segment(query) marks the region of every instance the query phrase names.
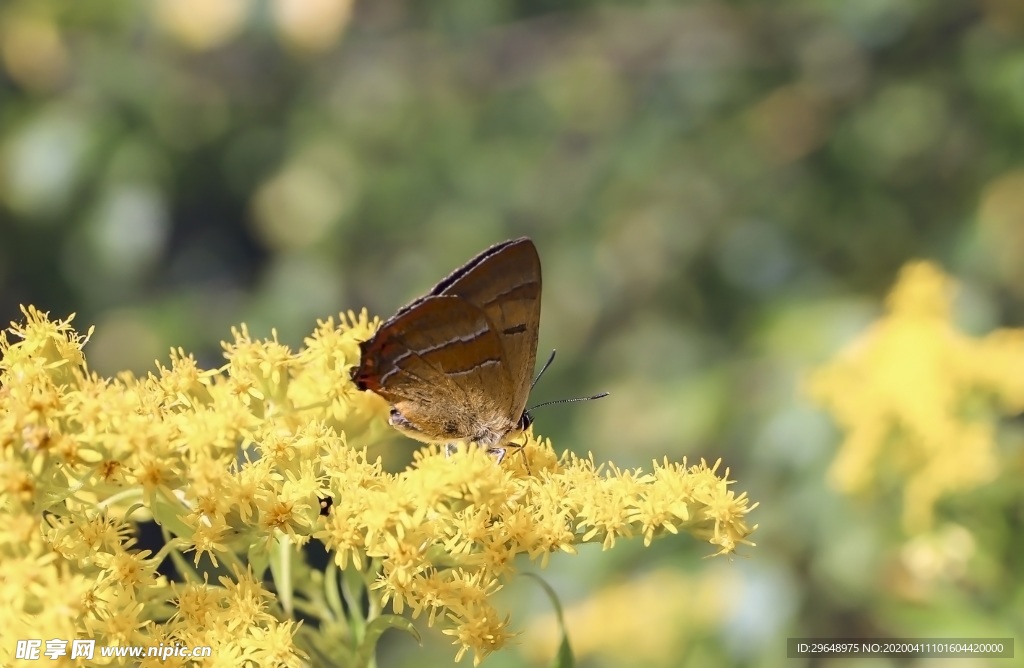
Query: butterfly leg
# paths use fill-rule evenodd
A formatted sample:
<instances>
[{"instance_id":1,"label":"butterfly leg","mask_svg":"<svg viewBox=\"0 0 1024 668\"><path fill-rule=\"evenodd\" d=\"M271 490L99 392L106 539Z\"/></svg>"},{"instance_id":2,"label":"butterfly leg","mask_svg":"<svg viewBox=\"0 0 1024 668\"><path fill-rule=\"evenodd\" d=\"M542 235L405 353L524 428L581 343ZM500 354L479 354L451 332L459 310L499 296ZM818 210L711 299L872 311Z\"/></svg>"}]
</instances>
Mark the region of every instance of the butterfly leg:
<instances>
[{"instance_id":1,"label":"butterfly leg","mask_svg":"<svg viewBox=\"0 0 1024 668\"><path fill-rule=\"evenodd\" d=\"M513 443L509 442L502 446L498 446L488 447L486 451L490 455L494 456L496 465L501 465L509 449L513 449L520 453L523 457L524 466L528 475L532 475L529 464L525 452L525 444ZM449 442L444 445L444 452L446 457L450 457L456 453L458 449L458 442Z\"/></svg>"},{"instance_id":2,"label":"butterfly leg","mask_svg":"<svg viewBox=\"0 0 1024 668\"><path fill-rule=\"evenodd\" d=\"M506 454L507 450L505 447L490 447L486 449L488 454L494 456L497 464L500 464L503 460ZM444 446L445 457L450 457L456 453L458 448L458 442L447 442Z\"/></svg>"},{"instance_id":3,"label":"butterfly leg","mask_svg":"<svg viewBox=\"0 0 1024 668\"><path fill-rule=\"evenodd\" d=\"M512 449L518 452L523 458L524 466L528 475L532 475L525 451L525 443L508 442L503 446L491 447L486 451L490 454L495 456L496 463L500 465L507 453L508 449Z\"/></svg>"}]
</instances>

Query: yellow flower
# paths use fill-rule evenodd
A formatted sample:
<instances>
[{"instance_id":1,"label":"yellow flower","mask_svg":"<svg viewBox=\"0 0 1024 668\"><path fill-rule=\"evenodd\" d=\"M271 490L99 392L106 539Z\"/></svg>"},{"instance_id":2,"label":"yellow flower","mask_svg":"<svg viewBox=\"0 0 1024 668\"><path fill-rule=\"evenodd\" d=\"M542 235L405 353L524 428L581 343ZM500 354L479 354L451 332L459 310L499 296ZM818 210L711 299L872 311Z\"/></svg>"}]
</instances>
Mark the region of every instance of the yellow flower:
<instances>
[{"instance_id":1,"label":"yellow flower","mask_svg":"<svg viewBox=\"0 0 1024 668\"><path fill-rule=\"evenodd\" d=\"M895 482L903 487L903 525L910 532L928 530L937 501L949 494L983 485L997 474L994 437L995 415L1000 410L1015 413L1024 410L1024 330L1001 330L977 339L958 332L950 322L953 282L931 263L915 262L904 268L888 299L886 315L834 361L813 373L808 385L811 396L829 409L847 436L830 470L831 481L846 492L869 492Z\"/></svg>"},{"instance_id":2,"label":"yellow flower","mask_svg":"<svg viewBox=\"0 0 1024 668\"><path fill-rule=\"evenodd\" d=\"M453 637L453 644L460 646L454 661L461 661L466 652L472 650L474 654L474 666L478 665L489 653L502 648L512 636L506 630L509 621L508 617L501 619L491 605L482 605L467 617L449 616L455 626L442 632Z\"/></svg>"},{"instance_id":3,"label":"yellow flower","mask_svg":"<svg viewBox=\"0 0 1024 668\"><path fill-rule=\"evenodd\" d=\"M650 471L625 470L554 451L549 442L528 432L524 449L499 465L483 449L463 446L449 458L436 445L420 449L408 469L390 473L364 449L386 429L387 404L371 393L357 391L347 376L359 358L359 345L380 323L363 312L320 322L301 350L293 351L275 340L254 340L244 326L234 329L223 368L206 370L181 349L144 379L125 374L107 380L89 372L81 348L87 340L69 326L27 307L24 322L0 337L0 555L5 567L0 579L0 617L14 621L0 632L0 663L7 664L14 637L89 637L101 644L213 646L216 656L206 665L303 665L312 658L333 663L371 656L376 635L362 632L387 610L439 624L457 646L457 659L471 653L476 664L511 639L510 619L493 608L493 596L514 573L518 554L545 566L552 553L574 554L579 543L597 542L610 549L621 539L642 534L646 544L663 535L687 532L729 553L748 539L747 498L732 492L715 467L656 461ZM136 548L135 521L156 521L169 541L155 553ZM333 564L321 574L305 563L299 547L316 538L332 554ZM164 559L171 560L184 582L170 582L155 571ZM209 565L224 567L231 574L209 584ZM274 579L274 594L261 585L264 576ZM322 517L321 501L330 498L330 510ZM298 634L297 611L303 613L303 634Z\"/></svg>"},{"instance_id":4,"label":"yellow flower","mask_svg":"<svg viewBox=\"0 0 1024 668\"><path fill-rule=\"evenodd\" d=\"M231 610L231 617L225 620L229 631L245 632L251 627L273 623L275 619L273 615L269 613L267 604L270 594L253 578L251 573L246 573L244 577L233 579L224 575L219 580L223 588L222 596L227 603L226 607Z\"/></svg>"},{"instance_id":5,"label":"yellow flower","mask_svg":"<svg viewBox=\"0 0 1024 668\"><path fill-rule=\"evenodd\" d=\"M229 527L223 517L206 515L199 512L194 512L183 518L185 525L191 529L190 535L195 551L194 562L197 567L203 554L207 554L214 566L219 566L218 555L228 553L227 538L233 527Z\"/></svg>"},{"instance_id":6,"label":"yellow flower","mask_svg":"<svg viewBox=\"0 0 1024 668\"><path fill-rule=\"evenodd\" d=\"M93 632L103 638L105 644L121 646L146 644L146 628L154 622L144 616L144 604L135 599L134 593L127 589L110 587L104 591L106 595L102 605L98 606L95 612L98 622L93 627Z\"/></svg>"},{"instance_id":7,"label":"yellow flower","mask_svg":"<svg viewBox=\"0 0 1024 668\"><path fill-rule=\"evenodd\" d=\"M173 585L172 590L176 595L176 609L174 616L180 626L191 629L202 629L214 627L222 612L220 605L220 600L223 593L210 587L204 583L194 583L181 586Z\"/></svg>"}]
</instances>

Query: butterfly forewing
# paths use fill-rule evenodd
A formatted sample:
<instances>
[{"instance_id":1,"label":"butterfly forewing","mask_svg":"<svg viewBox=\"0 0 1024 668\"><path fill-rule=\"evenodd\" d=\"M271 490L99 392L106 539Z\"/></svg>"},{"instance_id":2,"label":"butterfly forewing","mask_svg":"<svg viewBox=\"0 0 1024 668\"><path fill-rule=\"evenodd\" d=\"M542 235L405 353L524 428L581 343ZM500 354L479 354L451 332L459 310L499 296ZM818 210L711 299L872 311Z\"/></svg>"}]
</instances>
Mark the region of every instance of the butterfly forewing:
<instances>
[{"instance_id":1,"label":"butterfly forewing","mask_svg":"<svg viewBox=\"0 0 1024 668\"><path fill-rule=\"evenodd\" d=\"M481 308L486 314L500 338L506 364L513 386L508 405L509 415L517 422L525 407L536 362L542 289L540 260L535 246L529 238L520 238L497 245L485 251L436 286L432 294L456 295Z\"/></svg>"}]
</instances>

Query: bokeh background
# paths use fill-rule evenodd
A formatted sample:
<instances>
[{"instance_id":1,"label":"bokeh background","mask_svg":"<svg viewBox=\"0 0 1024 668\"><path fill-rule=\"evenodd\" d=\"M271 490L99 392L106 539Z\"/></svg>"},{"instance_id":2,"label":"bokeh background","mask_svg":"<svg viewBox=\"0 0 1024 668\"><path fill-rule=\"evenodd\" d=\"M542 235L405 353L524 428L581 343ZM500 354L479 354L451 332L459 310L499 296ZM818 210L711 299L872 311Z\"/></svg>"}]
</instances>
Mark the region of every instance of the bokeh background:
<instances>
[{"instance_id":1,"label":"bokeh background","mask_svg":"<svg viewBox=\"0 0 1024 668\"><path fill-rule=\"evenodd\" d=\"M542 409L536 428L563 448L632 468L662 457L722 459L737 487L762 504L751 516L758 545L734 560L705 560L709 547L686 537L555 557L545 575L568 608L571 639L583 667L840 665L786 659L786 636L1024 636L1021 499L1011 481L974 501L967 519L951 510L928 535L912 537L900 523L899 497L868 500L841 495L825 478L844 434L804 390L807 375L863 334L906 261L930 258L957 280L956 326L976 335L1024 321L1024 4L1017 0L802 0L615 3L592 0L455 0L427 3L404 0L109 0L103 3L9 0L0 5L0 321L19 319L18 304L30 304L97 329L86 350L93 370L145 372L178 345L213 367L234 323L298 347L319 318L364 306L384 317L491 243L525 234L535 239L545 268L541 353L557 347L559 357L532 397L537 401L611 391L600 403ZM487 659L494 666L545 665L555 653L550 605L534 582L515 579L501 595L523 635L517 645ZM442 636L427 631L423 649L397 632L382 640L380 666L447 665L453 655ZM1010 472L1023 469L1018 425L1010 415L1000 422L1000 447Z\"/></svg>"}]
</instances>

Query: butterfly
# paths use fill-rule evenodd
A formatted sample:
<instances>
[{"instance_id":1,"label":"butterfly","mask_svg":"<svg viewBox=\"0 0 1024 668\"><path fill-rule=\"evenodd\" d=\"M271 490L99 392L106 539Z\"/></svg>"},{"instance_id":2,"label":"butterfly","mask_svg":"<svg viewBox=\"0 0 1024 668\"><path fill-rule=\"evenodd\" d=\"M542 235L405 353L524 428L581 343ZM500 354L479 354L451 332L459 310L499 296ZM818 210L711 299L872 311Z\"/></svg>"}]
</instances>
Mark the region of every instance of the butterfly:
<instances>
[{"instance_id":1,"label":"butterfly","mask_svg":"<svg viewBox=\"0 0 1024 668\"><path fill-rule=\"evenodd\" d=\"M530 238L523 237L490 246L444 279L425 295L402 308L376 331L372 338L360 344L361 360L350 376L358 388L375 392L392 404L388 423L410 437L425 442L446 442L449 448L457 441L473 441L496 455L500 463L508 447L521 449L523 445L512 442L531 426L533 419L526 405L532 387L554 359L554 351L536 379L530 380L536 363L541 303L541 265L537 250ZM589 397L550 402L538 406L603 397L606 393Z\"/></svg>"}]
</instances>

